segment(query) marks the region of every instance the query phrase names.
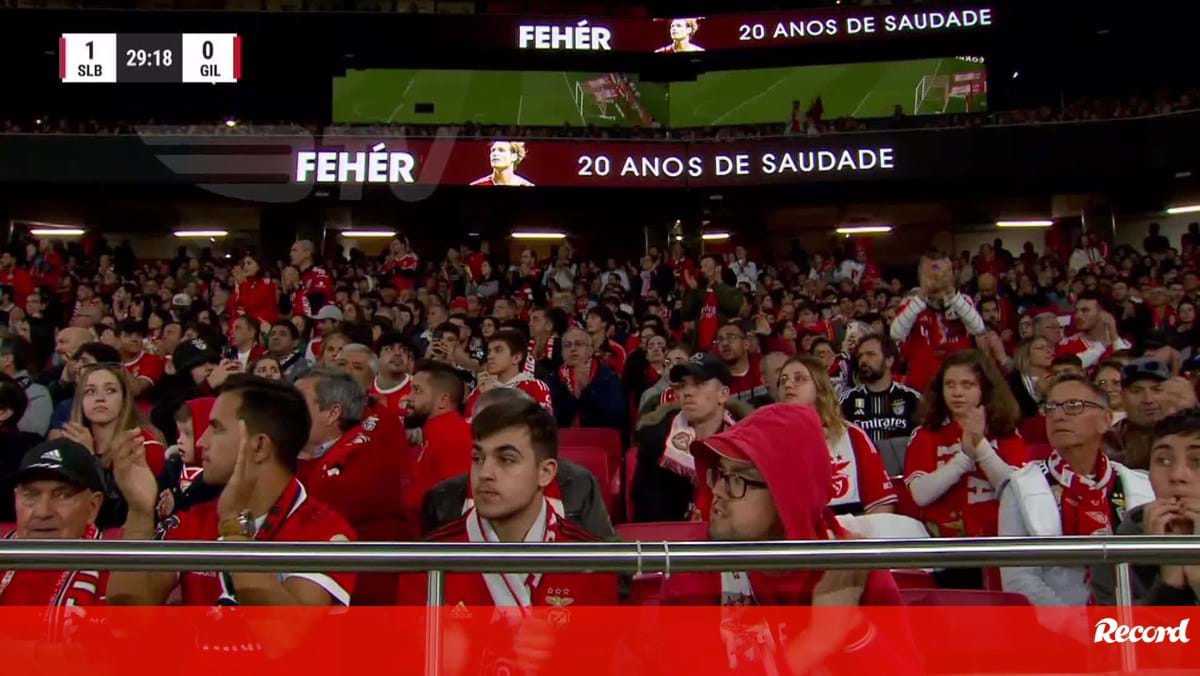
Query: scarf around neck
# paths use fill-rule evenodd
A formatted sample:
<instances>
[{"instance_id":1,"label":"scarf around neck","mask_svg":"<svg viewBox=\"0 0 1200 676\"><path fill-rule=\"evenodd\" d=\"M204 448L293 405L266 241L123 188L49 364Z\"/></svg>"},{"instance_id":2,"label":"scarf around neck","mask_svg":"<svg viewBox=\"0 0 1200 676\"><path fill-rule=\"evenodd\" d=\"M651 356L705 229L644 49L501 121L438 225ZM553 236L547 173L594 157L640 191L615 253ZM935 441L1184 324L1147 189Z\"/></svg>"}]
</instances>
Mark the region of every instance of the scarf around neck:
<instances>
[{"instance_id":1,"label":"scarf around neck","mask_svg":"<svg viewBox=\"0 0 1200 676\"><path fill-rule=\"evenodd\" d=\"M533 595L541 581L541 573L508 573L504 574L492 573L481 573L482 577L495 606L500 607L518 607L524 612L533 605ZM524 538L524 542L559 542L559 533L562 522L562 517L548 498L543 498L539 514ZM483 542L496 543L500 542L499 537L489 520L481 517L473 506L466 513L466 529L470 542Z\"/></svg>"},{"instance_id":2,"label":"scarf around neck","mask_svg":"<svg viewBox=\"0 0 1200 676\"><path fill-rule=\"evenodd\" d=\"M691 445L696 439L696 432L692 425L687 421L681 410L673 419L666 439L664 451L659 461L659 466L674 473L689 479L692 483L696 483L697 475L694 457L691 452ZM723 410L721 423L716 434L734 425L736 422L727 410Z\"/></svg>"},{"instance_id":3,"label":"scarf around neck","mask_svg":"<svg viewBox=\"0 0 1200 676\"><path fill-rule=\"evenodd\" d=\"M1113 493L1114 471L1104 452L1100 452L1097 457L1094 478L1081 475L1070 466L1056 448L1047 458L1046 465L1050 478L1063 488L1060 503L1063 535L1111 535L1114 531L1110 498Z\"/></svg>"}]
</instances>

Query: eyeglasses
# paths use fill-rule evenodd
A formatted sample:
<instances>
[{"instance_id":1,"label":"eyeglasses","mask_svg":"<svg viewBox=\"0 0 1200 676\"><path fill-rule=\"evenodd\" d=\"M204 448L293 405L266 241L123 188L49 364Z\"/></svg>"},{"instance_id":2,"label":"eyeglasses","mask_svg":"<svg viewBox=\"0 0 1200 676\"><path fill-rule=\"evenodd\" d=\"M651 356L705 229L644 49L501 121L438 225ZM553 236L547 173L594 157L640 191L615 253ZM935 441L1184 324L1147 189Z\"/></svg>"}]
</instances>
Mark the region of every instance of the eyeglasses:
<instances>
[{"instance_id":1,"label":"eyeglasses","mask_svg":"<svg viewBox=\"0 0 1200 676\"><path fill-rule=\"evenodd\" d=\"M768 486L765 482L753 480L740 475L726 473L717 468L709 468L706 473L707 485L711 488L715 488L718 481L723 481L725 492L733 499L742 499L750 488L766 489Z\"/></svg>"},{"instance_id":2,"label":"eyeglasses","mask_svg":"<svg viewBox=\"0 0 1200 676\"><path fill-rule=\"evenodd\" d=\"M1106 406L1094 402L1076 399L1061 402L1051 401L1044 402L1041 407L1044 414L1048 417L1060 408L1069 416L1077 416L1081 414L1085 408L1094 408L1100 410L1107 410Z\"/></svg>"}]
</instances>

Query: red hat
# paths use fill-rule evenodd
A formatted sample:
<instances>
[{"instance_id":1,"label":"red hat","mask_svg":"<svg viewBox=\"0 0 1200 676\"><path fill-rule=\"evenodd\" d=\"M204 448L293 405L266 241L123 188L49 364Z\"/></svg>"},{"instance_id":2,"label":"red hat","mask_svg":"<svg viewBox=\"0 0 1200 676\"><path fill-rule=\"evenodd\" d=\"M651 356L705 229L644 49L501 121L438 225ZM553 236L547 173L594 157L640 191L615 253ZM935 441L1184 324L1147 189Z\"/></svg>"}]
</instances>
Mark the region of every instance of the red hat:
<instances>
[{"instance_id":1,"label":"red hat","mask_svg":"<svg viewBox=\"0 0 1200 676\"><path fill-rule=\"evenodd\" d=\"M469 307L468 301L463 295L455 298L449 303L449 308L451 311L458 310L467 311Z\"/></svg>"}]
</instances>

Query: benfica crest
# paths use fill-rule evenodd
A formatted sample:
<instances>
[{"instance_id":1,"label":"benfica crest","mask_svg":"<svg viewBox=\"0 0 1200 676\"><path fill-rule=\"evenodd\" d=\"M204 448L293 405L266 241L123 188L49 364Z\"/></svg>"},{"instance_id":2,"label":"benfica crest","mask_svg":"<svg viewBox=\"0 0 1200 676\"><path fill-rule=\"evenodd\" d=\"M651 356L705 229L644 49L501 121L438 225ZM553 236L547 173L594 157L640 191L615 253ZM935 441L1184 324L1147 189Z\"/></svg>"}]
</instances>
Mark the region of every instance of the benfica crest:
<instances>
[{"instance_id":1,"label":"benfica crest","mask_svg":"<svg viewBox=\"0 0 1200 676\"><path fill-rule=\"evenodd\" d=\"M896 400L891 402L891 407L894 415L898 416L902 416L905 414L905 410L906 406L904 400Z\"/></svg>"}]
</instances>

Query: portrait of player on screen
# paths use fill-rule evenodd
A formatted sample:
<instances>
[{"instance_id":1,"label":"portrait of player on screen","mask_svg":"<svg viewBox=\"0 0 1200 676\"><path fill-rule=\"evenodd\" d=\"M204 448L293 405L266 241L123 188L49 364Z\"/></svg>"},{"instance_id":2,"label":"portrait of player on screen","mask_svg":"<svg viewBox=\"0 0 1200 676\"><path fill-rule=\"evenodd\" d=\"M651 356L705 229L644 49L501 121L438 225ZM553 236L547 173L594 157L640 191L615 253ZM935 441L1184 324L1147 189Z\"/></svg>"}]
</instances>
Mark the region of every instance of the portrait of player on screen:
<instances>
[{"instance_id":1,"label":"portrait of player on screen","mask_svg":"<svg viewBox=\"0 0 1200 676\"><path fill-rule=\"evenodd\" d=\"M667 53L698 52L705 51L703 47L693 43L692 40L698 30L699 18L676 18L671 20L669 28L669 34L673 44L656 49L654 53Z\"/></svg>"},{"instance_id":2,"label":"portrait of player on screen","mask_svg":"<svg viewBox=\"0 0 1200 676\"><path fill-rule=\"evenodd\" d=\"M525 158L527 154L525 142L498 140L491 143L489 147L489 162L492 173L469 183L473 186L534 186L532 182L515 173L518 166Z\"/></svg>"}]
</instances>

